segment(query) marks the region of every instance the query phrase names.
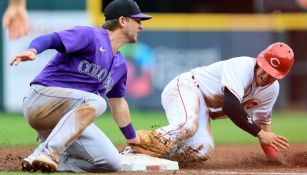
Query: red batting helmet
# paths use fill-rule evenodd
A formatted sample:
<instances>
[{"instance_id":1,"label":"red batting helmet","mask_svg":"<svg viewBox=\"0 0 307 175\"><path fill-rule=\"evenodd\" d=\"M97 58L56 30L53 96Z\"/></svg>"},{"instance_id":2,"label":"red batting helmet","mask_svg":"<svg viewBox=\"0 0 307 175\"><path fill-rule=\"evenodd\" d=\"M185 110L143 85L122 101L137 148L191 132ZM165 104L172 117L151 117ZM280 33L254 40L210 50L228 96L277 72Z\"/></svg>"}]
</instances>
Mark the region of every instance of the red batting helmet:
<instances>
[{"instance_id":1,"label":"red batting helmet","mask_svg":"<svg viewBox=\"0 0 307 175\"><path fill-rule=\"evenodd\" d=\"M294 54L291 48L286 44L284 43L278 42L272 44L260 53L256 60L258 65L266 72L273 77L277 79L282 79L290 70L293 64L294 60Z\"/></svg>"}]
</instances>

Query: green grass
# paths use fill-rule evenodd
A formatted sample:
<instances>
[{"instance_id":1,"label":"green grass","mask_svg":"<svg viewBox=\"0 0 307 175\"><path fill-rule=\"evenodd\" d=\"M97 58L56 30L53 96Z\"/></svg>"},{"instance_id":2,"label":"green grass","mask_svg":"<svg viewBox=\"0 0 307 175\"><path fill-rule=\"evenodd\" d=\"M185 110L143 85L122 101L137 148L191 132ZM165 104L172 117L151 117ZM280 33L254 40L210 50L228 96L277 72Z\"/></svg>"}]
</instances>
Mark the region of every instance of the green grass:
<instances>
[{"instance_id":1,"label":"green grass","mask_svg":"<svg viewBox=\"0 0 307 175\"><path fill-rule=\"evenodd\" d=\"M307 137L305 133L307 133L307 112L273 112L272 124L273 132L279 135L281 135L289 139L290 144L293 143L307 143ZM214 135L215 139L214 139L217 144L239 143L241 144L258 143L258 139L254 137L242 130L237 127L228 119L224 120L216 120L211 122Z\"/></svg>"},{"instance_id":2,"label":"green grass","mask_svg":"<svg viewBox=\"0 0 307 175\"><path fill-rule=\"evenodd\" d=\"M27 123L22 114L14 114L0 113L0 146L8 146L13 145L28 146L36 144L34 142L36 137L36 133Z\"/></svg>"},{"instance_id":3,"label":"green grass","mask_svg":"<svg viewBox=\"0 0 307 175\"><path fill-rule=\"evenodd\" d=\"M37 144L35 141L36 135L35 131L30 127L22 116L22 114L16 114L0 113L0 147L7 146L33 146ZM291 143L307 143L307 112L275 112L273 115L273 131L288 138ZM211 121L211 124L215 142L217 144L253 144L258 142L256 138L248 134L234 125L228 118L223 120L215 120ZM147 129L152 130L168 124L163 111L132 111L131 113L133 125L137 129ZM125 143L123 137L111 116L110 113L106 113L95 121L98 127L102 129L109 137L115 145L120 145Z\"/></svg>"}]
</instances>

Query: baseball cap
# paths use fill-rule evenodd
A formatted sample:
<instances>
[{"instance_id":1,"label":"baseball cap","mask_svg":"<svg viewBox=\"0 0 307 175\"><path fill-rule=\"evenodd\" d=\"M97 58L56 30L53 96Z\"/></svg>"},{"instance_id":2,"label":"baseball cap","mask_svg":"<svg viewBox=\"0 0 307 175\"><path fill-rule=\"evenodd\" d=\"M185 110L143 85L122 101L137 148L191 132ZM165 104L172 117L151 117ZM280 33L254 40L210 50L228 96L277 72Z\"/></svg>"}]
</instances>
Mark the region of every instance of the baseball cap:
<instances>
[{"instance_id":1,"label":"baseball cap","mask_svg":"<svg viewBox=\"0 0 307 175\"><path fill-rule=\"evenodd\" d=\"M147 20L152 18L151 16L141 13L141 12L136 2L132 0L114 0L108 4L105 8L104 13L105 18L106 22L108 20L117 19L121 16L128 17L139 18L142 20Z\"/></svg>"}]
</instances>

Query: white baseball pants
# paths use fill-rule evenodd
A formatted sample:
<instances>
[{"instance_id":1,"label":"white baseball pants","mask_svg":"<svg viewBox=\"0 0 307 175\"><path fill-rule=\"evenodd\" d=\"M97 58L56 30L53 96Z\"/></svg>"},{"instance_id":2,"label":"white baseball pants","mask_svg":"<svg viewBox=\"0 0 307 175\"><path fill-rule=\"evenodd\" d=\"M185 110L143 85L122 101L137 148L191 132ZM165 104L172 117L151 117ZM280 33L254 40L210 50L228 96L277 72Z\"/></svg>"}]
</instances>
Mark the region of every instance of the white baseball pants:
<instances>
[{"instance_id":1,"label":"white baseball pants","mask_svg":"<svg viewBox=\"0 0 307 175\"><path fill-rule=\"evenodd\" d=\"M169 125L156 130L159 132L167 138L168 138L175 142L175 145L180 146L175 149L173 154L179 153L183 153L189 149L193 149L193 150L199 158L206 160L208 159L214 148L214 144L211 132L210 121L209 113L203 97L198 87L199 86L191 72L187 72L180 75L170 81L163 91L161 97L162 104L166 114L169 124Z\"/></svg>"}]
</instances>

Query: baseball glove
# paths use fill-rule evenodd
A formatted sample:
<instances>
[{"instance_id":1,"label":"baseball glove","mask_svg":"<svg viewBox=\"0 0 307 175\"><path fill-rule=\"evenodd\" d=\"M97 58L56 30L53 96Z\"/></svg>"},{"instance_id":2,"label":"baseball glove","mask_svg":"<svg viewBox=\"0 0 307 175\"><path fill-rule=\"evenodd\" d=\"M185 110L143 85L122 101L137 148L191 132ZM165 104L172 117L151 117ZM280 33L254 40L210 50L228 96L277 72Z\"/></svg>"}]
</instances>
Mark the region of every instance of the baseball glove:
<instances>
[{"instance_id":1,"label":"baseball glove","mask_svg":"<svg viewBox=\"0 0 307 175\"><path fill-rule=\"evenodd\" d=\"M169 139L164 138L161 134L155 131L138 130L137 132L140 138L141 142L141 144L129 144L136 152L144 154L155 157L165 158L169 157L170 154L172 150L173 145L174 145L172 141Z\"/></svg>"}]
</instances>

